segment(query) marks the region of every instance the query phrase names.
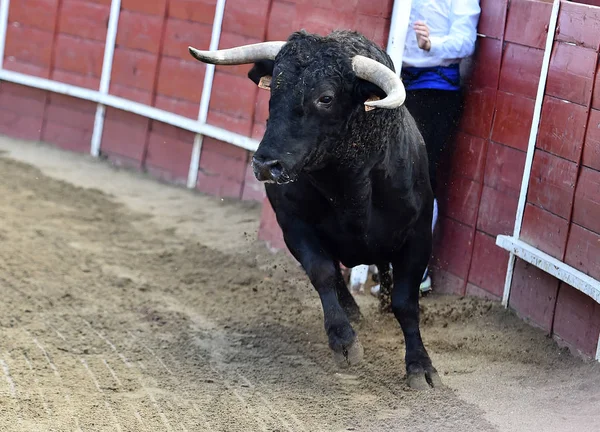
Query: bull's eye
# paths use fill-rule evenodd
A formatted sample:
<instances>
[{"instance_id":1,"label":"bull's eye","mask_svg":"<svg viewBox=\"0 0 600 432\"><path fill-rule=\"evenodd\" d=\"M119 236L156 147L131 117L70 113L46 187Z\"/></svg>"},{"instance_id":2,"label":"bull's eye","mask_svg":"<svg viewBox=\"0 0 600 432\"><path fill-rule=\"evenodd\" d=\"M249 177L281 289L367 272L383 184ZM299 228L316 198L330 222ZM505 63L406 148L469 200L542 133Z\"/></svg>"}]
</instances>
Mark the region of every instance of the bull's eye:
<instances>
[{"instance_id":1,"label":"bull's eye","mask_svg":"<svg viewBox=\"0 0 600 432\"><path fill-rule=\"evenodd\" d=\"M329 105L332 103L333 99L333 97L329 95L323 95L318 99L318 103L321 105Z\"/></svg>"}]
</instances>

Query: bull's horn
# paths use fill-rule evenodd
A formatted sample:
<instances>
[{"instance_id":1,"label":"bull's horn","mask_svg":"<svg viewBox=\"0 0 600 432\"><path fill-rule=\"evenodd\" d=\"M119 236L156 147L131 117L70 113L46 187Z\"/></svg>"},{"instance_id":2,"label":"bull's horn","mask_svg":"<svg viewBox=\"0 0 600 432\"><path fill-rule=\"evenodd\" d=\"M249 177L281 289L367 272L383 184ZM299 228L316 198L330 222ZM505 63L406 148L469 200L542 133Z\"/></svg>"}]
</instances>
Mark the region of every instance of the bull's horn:
<instances>
[{"instance_id":1,"label":"bull's horn","mask_svg":"<svg viewBox=\"0 0 600 432\"><path fill-rule=\"evenodd\" d=\"M359 55L355 55L352 60L353 69L356 75L360 78L373 83L379 87L386 93L387 97L383 99L365 102L366 106L378 108L393 109L402 105L406 98L406 91L400 78L389 68L373 59Z\"/></svg>"},{"instance_id":2,"label":"bull's horn","mask_svg":"<svg viewBox=\"0 0 600 432\"><path fill-rule=\"evenodd\" d=\"M206 51L198 50L192 47L188 48L191 55L201 62L219 65L235 65L253 63L260 60L274 60L282 47L287 42L279 41L265 42L253 44L227 49L212 51Z\"/></svg>"}]
</instances>

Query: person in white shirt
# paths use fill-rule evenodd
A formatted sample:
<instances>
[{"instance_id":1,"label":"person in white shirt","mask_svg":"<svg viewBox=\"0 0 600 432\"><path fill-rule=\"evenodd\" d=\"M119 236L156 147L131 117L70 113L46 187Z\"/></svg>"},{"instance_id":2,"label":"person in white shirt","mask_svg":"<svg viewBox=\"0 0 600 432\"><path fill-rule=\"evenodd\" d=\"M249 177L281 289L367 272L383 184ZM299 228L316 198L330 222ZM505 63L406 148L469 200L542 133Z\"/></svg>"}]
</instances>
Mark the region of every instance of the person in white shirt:
<instances>
[{"instance_id":1,"label":"person in white shirt","mask_svg":"<svg viewBox=\"0 0 600 432\"><path fill-rule=\"evenodd\" d=\"M477 32L477 27L481 11L479 0L412 0L411 12L403 56L402 77L407 93L405 105L416 121L427 148L429 159L429 171L434 197L439 195L441 185L437 182L437 171L441 158L450 156L450 145L461 115L462 95L460 68L461 60L474 54ZM421 292L428 292L431 288L431 280L426 269L421 285ZM438 205L437 198L434 202L434 212L432 226L432 232L437 221ZM379 290L378 284L370 291L376 296Z\"/></svg>"}]
</instances>

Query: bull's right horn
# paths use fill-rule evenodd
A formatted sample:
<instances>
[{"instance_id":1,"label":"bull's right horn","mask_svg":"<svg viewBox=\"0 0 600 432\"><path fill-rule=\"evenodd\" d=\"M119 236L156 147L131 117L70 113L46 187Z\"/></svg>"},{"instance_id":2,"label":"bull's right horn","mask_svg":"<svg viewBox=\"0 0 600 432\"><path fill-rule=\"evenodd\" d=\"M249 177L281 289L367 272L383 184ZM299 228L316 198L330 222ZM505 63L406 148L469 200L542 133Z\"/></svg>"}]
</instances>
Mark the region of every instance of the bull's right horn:
<instances>
[{"instance_id":1,"label":"bull's right horn","mask_svg":"<svg viewBox=\"0 0 600 432\"><path fill-rule=\"evenodd\" d=\"M253 44L227 49L212 51L206 51L198 50L192 47L188 48L191 55L201 62L218 65L235 65L253 63L262 60L274 60L282 47L287 42L281 41L272 41Z\"/></svg>"},{"instance_id":2,"label":"bull's right horn","mask_svg":"<svg viewBox=\"0 0 600 432\"><path fill-rule=\"evenodd\" d=\"M352 60L352 66L356 76L367 81L371 82L381 88L388 95L384 99L365 102L365 106L370 107L389 109L394 109L402 105L406 98L406 91L401 79L389 68L375 60L361 55L355 55Z\"/></svg>"}]
</instances>

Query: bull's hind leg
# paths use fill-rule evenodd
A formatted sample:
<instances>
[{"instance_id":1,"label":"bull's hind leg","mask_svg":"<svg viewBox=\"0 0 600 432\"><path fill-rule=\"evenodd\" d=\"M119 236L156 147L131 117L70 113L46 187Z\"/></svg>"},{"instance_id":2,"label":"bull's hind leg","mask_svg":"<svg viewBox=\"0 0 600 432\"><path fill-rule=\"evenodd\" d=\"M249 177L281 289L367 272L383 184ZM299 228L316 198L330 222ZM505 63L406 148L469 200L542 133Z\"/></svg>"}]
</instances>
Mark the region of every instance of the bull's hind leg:
<instances>
[{"instance_id":1,"label":"bull's hind leg","mask_svg":"<svg viewBox=\"0 0 600 432\"><path fill-rule=\"evenodd\" d=\"M391 296L393 287L393 283L392 274L389 262L384 264L378 264L377 267L379 274L380 287L378 295L379 299L379 305L380 311L385 312L389 312L391 308Z\"/></svg>"},{"instance_id":2,"label":"bull's hind leg","mask_svg":"<svg viewBox=\"0 0 600 432\"><path fill-rule=\"evenodd\" d=\"M405 244L401 258L393 263L394 270L393 275L394 284L391 299L392 311L399 322L405 338L406 352L405 358L408 384L411 388L422 390L430 387L440 387L442 382L423 344L419 326L419 288L423 273L427 265L431 251L430 230L422 230L422 237L412 236Z\"/></svg>"},{"instance_id":3,"label":"bull's hind leg","mask_svg":"<svg viewBox=\"0 0 600 432\"><path fill-rule=\"evenodd\" d=\"M359 306L357 304L354 297L350 292L341 272L339 265L336 262L336 279L335 288L339 302L351 322L359 322L362 318Z\"/></svg>"}]
</instances>

